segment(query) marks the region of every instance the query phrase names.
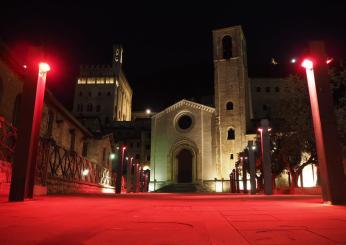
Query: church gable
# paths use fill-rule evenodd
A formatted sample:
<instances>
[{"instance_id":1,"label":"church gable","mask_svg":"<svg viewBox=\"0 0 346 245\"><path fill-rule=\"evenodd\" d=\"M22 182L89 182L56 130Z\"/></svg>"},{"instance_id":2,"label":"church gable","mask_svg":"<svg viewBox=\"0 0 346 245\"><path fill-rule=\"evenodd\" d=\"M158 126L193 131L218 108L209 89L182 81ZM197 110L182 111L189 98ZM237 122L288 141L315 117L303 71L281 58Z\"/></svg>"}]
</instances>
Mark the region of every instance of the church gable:
<instances>
[{"instance_id":1,"label":"church gable","mask_svg":"<svg viewBox=\"0 0 346 245\"><path fill-rule=\"evenodd\" d=\"M215 108L214 108L207 106L194 102L183 99L183 100L180 101L167 108L159 113L158 113L152 117L154 118L158 118L180 108L188 106L187 107L205 111L210 113L214 113L215 112Z\"/></svg>"}]
</instances>

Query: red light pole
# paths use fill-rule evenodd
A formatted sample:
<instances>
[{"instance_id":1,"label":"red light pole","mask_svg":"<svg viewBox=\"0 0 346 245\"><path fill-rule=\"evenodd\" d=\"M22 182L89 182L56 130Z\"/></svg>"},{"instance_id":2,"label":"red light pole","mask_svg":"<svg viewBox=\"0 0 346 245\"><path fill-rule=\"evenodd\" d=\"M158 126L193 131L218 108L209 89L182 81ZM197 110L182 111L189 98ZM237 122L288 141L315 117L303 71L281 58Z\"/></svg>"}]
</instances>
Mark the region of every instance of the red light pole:
<instances>
[{"instance_id":1,"label":"red light pole","mask_svg":"<svg viewBox=\"0 0 346 245\"><path fill-rule=\"evenodd\" d=\"M122 151L121 162L122 163L118 164L117 172L116 183L116 194L120 194L121 192L122 182L122 178L124 162L126 147L127 146L123 146L121 149Z\"/></svg>"},{"instance_id":2,"label":"red light pole","mask_svg":"<svg viewBox=\"0 0 346 245\"><path fill-rule=\"evenodd\" d=\"M318 160L321 180L322 194L324 202L328 202L334 204L346 203L346 179L342 163L341 148L338 140L336 122L330 89L327 63L328 63L324 48L324 43L320 41L310 42L310 50L314 55L314 59L305 59L302 64L306 71L312 115ZM316 72L316 79L315 81L314 67Z\"/></svg>"},{"instance_id":3,"label":"red light pole","mask_svg":"<svg viewBox=\"0 0 346 245\"><path fill-rule=\"evenodd\" d=\"M39 66L38 78L36 83L33 83L29 78L24 84L21 107L21 118L19 128L19 135L16 150L14 157L13 166L12 178L9 197L9 201L24 201L25 198L33 198L34 186L34 180L36 164L37 147L39 138L39 134L41 123L46 81L46 75L50 68L48 64L44 63L40 63Z\"/></svg>"},{"instance_id":4,"label":"red light pole","mask_svg":"<svg viewBox=\"0 0 346 245\"><path fill-rule=\"evenodd\" d=\"M273 191L272 190L272 171L271 167L270 150L270 140L269 133L271 129L269 127L269 121L266 119L262 119L261 122L261 128L257 129L260 133L261 139L261 144L262 162L263 166L264 186L264 193L268 195L271 195Z\"/></svg>"},{"instance_id":5,"label":"red light pole","mask_svg":"<svg viewBox=\"0 0 346 245\"><path fill-rule=\"evenodd\" d=\"M132 158L131 156L130 161L127 165L127 171L126 186L126 192L128 193L132 191L132 168L133 156Z\"/></svg>"}]
</instances>

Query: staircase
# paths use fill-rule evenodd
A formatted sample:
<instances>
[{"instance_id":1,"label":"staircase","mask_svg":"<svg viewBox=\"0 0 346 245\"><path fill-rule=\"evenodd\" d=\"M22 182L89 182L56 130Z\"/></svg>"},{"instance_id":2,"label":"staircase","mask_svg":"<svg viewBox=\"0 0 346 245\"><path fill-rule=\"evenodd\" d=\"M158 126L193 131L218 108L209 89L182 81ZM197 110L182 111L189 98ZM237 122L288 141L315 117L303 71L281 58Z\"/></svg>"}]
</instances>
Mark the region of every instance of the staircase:
<instances>
[{"instance_id":1,"label":"staircase","mask_svg":"<svg viewBox=\"0 0 346 245\"><path fill-rule=\"evenodd\" d=\"M155 192L166 193L189 193L200 192L204 192L206 191L203 185L194 183L174 183L165 186L155 191Z\"/></svg>"}]
</instances>

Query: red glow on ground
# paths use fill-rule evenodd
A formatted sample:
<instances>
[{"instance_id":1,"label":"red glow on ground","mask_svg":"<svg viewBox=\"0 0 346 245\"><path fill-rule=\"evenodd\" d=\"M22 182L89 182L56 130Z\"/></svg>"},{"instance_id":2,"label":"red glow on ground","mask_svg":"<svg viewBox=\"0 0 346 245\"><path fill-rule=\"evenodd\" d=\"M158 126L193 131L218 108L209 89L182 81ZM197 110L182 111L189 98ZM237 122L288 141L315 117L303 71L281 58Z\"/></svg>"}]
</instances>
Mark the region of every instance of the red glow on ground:
<instances>
[{"instance_id":1,"label":"red glow on ground","mask_svg":"<svg viewBox=\"0 0 346 245\"><path fill-rule=\"evenodd\" d=\"M1 244L129 244L133 245L152 244L180 244L189 245L196 244L201 245L216 244L346 244L345 226L346 214L346 207L323 205L320 196L279 195L269 196L258 195L206 194L155 194L146 194L63 196L52 196L36 198L36 200L22 203L9 203L5 201L0 202L0 213L1 221L0 238Z\"/></svg>"}]
</instances>

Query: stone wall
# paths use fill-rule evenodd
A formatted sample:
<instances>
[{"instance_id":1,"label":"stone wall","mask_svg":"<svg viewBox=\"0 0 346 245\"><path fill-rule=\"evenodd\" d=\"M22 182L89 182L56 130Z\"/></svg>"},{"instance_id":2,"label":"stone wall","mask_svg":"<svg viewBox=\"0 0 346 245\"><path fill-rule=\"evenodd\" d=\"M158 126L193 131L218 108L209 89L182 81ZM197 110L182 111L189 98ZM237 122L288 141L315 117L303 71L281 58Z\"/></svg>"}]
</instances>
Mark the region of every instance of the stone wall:
<instances>
[{"instance_id":1,"label":"stone wall","mask_svg":"<svg viewBox=\"0 0 346 245\"><path fill-rule=\"evenodd\" d=\"M73 181L63 180L59 178L50 177L47 181L48 190L48 194L68 194L85 193L89 194L110 193L114 193L114 188L112 187L105 187L101 185L97 184L81 182Z\"/></svg>"},{"instance_id":2,"label":"stone wall","mask_svg":"<svg viewBox=\"0 0 346 245\"><path fill-rule=\"evenodd\" d=\"M0 161L0 195L8 195L10 190L11 181L12 173L12 164L8 162L2 161ZM35 185L34 188L34 195L37 196L43 195L47 195L47 187L43 186Z\"/></svg>"},{"instance_id":3,"label":"stone wall","mask_svg":"<svg viewBox=\"0 0 346 245\"><path fill-rule=\"evenodd\" d=\"M69 181L58 178L50 177L47 181L47 186L43 186L35 185L34 190L34 195L37 196L51 194L64 194L91 193L95 194L100 193L114 193L114 187L105 187L101 185L97 184L87 183L83 182ZM12 169L12 164L8 162L0 161L0 195L8 195L10 189Z\"/></svg>"}]
</instances>

